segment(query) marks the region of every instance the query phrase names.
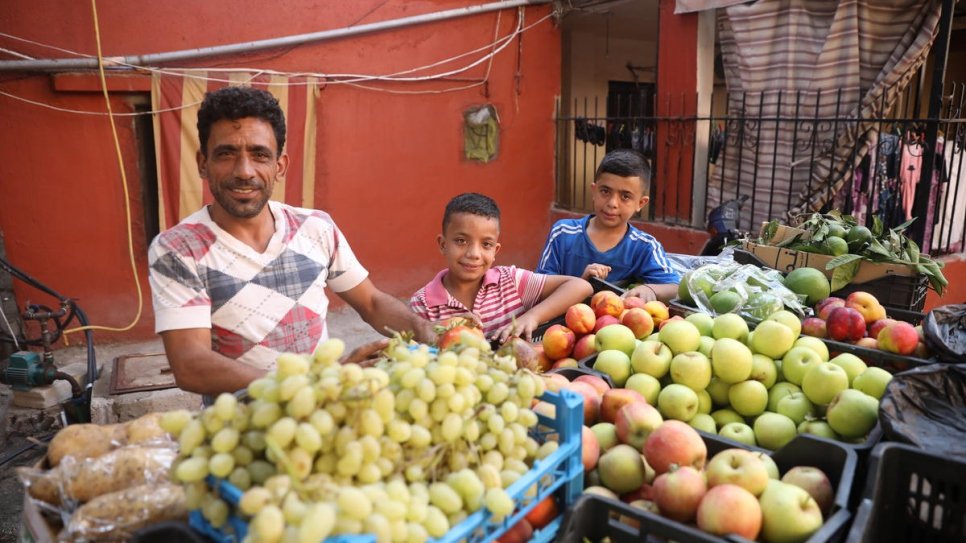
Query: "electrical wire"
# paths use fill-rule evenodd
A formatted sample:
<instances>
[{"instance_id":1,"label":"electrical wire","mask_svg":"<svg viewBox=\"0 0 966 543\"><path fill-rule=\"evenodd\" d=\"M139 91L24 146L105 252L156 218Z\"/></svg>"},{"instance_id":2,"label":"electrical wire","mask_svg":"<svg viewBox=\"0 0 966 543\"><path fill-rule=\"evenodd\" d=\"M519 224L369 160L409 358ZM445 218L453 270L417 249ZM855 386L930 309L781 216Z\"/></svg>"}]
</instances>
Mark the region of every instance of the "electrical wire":
<instances>
[{"instance_id":1,"label":"electrical wire","mask_svg":"<svg viewBox=\"0 0 966 543\"><path fill-rule=\"evenodd\" d=\"M0 316L3 320L9 332L15 346L18 351L21 349L17 336L11 325L8 320L3 309L0 305Z\"/></svg>"},{"instance_id":2,"label":"electrical wire","mask_svg":"<svg viewBox=\"0 0 966 543\"><path fill-rule=\"evenodd\" d=\"M123 188L130 264L136 287L138 304L136 314L130 324L124 327L92 326L82 322L83 326L65 330L63 334L68 334L82 331L95 330L100 330L116 332L122 332L132 329L140 320L143 307L143 294L136 266L133 244L132 222L128 184L118 135L109 96L104 68L96 0L91 0L98 61L98 69L104 97L110 121L117 159Z\"/></svg>"}]
</instances>

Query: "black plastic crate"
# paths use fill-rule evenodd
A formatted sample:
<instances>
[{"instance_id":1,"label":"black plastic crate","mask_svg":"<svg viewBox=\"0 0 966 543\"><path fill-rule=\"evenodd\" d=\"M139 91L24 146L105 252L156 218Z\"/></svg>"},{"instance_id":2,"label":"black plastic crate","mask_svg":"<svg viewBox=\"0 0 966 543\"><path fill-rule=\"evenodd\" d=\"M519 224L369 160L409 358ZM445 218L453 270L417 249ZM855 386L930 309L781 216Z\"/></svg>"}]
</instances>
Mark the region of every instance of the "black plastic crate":
<instances>
[{"instance_id":1,"label":"black plastic crate","mask_svg":"<svg viewBox=\"0 0 966 543\"><path fill-rule=\"evenodd\" d=\"M872 453L868 478L863 499L848 537L848 543L934 542L939 543L966 542L966 461L935 455L909 445L891 442L879 444Z\"/></svg>"},{"instance_id":2,"label":"black plastic crate","mask_svg":"<svg viewBox=\"0 0 966 543\"><path fill-rule=\"evenodd\" d=\"M708 543L745 542L749 540L736 536L720 537L701 531L697 527L677 522L614 500L591 494L587 494L579 499L566 517L564 530L558 535L558 541L569 543L597 542L608 536L612 543L636 543L644 541L676 541L680 543ZM819 530L808 539L808 543L840 542L845 540L851 515L847 508L855 474L855 453L833 441L809 435L799 435L781 449L770 454L782 473L795 466L814 466L826 473L836 490L833 510ZM729 448L764 451L699 431L707 446L709 459L716 453ZM619 514L638 521L639 528L618 521Z\"/></svg>"},{"instance_id":3,"label":"black plastic crate","mask_svg":"<svg viewBox=\"0 0 966 543\"><path fill-rule=\"evenodd\" d=\"M532 342L536 343L541 342L544 335L551 326L558 324L566 326L565 320L564 316L561 316L544 323L536 327L533 331L531 335Z\"/></svg>"}]
</instances>

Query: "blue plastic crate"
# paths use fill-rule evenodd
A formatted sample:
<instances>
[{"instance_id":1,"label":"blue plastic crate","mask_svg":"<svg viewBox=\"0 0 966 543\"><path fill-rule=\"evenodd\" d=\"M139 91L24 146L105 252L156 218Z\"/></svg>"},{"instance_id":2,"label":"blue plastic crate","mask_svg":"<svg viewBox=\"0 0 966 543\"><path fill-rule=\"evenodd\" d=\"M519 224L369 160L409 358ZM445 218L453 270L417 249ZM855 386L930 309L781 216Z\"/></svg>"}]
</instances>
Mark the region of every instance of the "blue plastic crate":
<instances>
[{"instance_id":1,"label":"blue plastic crate","mask_svg":"<svg viewBox=\"0 0 966 543\"><path fill-rule=\"evenodd\" d=\"M488 510L482 509L472 514L441 538L428 540L434 543L456 543L462 541L470 543L488 543L494 541L520 520L545 498L556 493L561 503L561 512L577 501L583 489L583 472L581 444L583 419L583 397L573 392L564 390L559 392L546 392L540 399L555 405L556 415L553 419L538 414L539 423L531 432L541 443L550 435L556 435L559 443L558 449L546 458L536 461L530 471L512 484L507 491L517 504L517 510L500 522L494 522ZM196 509L190 513L189 521L191 526L219 543L238 543L247 535L247 522L232 514L228 521L229 531L212 527ZM243 492L226 481L209 477L207 482L216 488L221 498L231 506L237 506ZM562 525L562 515L533 535L532 542L553 542ZM329 537L325 543L375 543L375 537L371 535ZM535 497L525 498L526 491L535 484L538 488Z\"/></svg>"}]
</instances>

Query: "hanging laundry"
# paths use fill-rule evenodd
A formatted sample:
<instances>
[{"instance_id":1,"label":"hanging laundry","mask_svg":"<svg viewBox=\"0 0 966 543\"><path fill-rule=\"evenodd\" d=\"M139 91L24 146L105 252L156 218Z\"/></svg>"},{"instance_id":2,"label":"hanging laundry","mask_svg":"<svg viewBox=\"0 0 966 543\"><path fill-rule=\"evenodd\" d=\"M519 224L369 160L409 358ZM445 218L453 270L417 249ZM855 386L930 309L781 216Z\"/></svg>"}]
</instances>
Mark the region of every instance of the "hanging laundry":
<instances>
[{"instance_id":1,"label":"hanging laundry","mask_svg":"<svg viewBox=\"0 0 966 543\"><path fill-rule=\"evenodd\" d=\"M575 136L578 140L593 144L594 145L601 146L606 143L606 132L604 127L594 124L583 118L575 118Z\"/></svg>"}]
</instances>

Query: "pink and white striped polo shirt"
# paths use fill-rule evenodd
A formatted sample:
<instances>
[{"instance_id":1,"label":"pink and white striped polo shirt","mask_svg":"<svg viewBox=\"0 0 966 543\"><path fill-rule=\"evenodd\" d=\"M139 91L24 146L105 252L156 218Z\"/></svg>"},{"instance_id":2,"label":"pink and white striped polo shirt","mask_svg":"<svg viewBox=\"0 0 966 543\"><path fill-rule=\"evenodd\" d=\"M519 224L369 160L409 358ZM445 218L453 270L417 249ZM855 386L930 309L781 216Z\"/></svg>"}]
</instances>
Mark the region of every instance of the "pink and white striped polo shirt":
<instances>
[{"instance_id":1,"label":"pink and white striped polo shirt","mask_svg":"<svg viewBox=\"0 0 966 543\"><path fill-rule=\"evenodd\" d=\"M418 315L433 322L468 313L476 314L482 324L484 334L488 337L511 322L513 318L523 314L539 302L547 276L511 266L496 266L486 272L481 286L475 298L472 311L451 295L446 289L442 282L449 269L442 270L428 284L413 295L410 301L410 307Z\"/></svg>"}]
</instances>

